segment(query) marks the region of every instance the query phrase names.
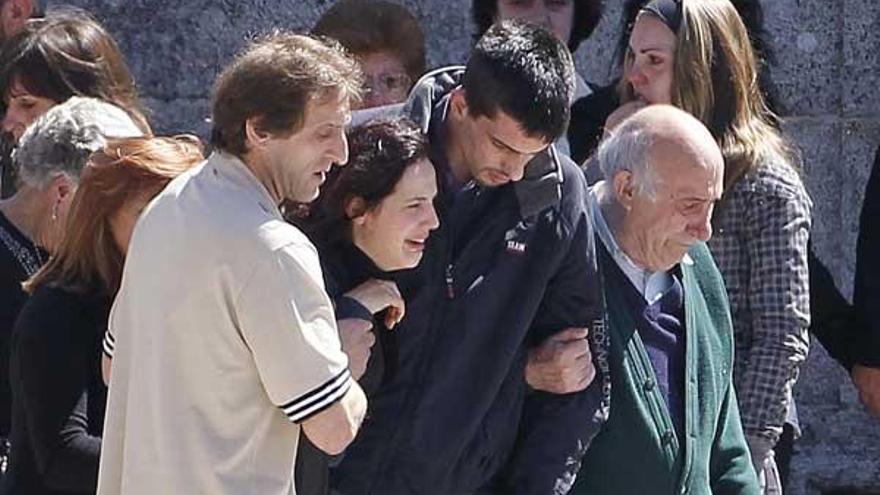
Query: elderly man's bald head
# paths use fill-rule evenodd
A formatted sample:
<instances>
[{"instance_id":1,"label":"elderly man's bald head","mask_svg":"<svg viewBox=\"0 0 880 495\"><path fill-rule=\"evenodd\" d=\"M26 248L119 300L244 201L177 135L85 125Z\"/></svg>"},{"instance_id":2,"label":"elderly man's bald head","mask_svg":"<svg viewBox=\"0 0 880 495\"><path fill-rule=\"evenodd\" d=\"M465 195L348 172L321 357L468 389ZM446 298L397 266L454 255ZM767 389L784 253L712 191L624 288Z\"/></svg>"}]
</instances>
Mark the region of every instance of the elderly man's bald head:
<instances>
[{"instance_id":1,"label":"elderly man's bald head","mask_svg":"<svg viewBox=\"0 0 880 495\"><path fill-rule=\"evenodd\" d=\"M615 234L624 251L642 267L655 271L666 270L678 263L695 242L708 240L711 235L711 215L714 204L721 197L723 178L723 156L711 133L692 115L670 106L656 105L639 110L616 128L600 147L598 159L606 179L606 200L622 207L615 221Z\"/></svg>"},{"instance_id":2,"label":"elderly man's bald head","mask_svg":"<svg viewBox=\"0 0 880 495\"><path fill-rule=\"evenodd\" d=\"M611 180L618 172L628 171L635 175L635 179L644 192L653 192L653 180L660 172L648 165L652 158L670 154L679 155L687 165L711 169L718 169L723 175L723 159L720 149L708 129L695 117L675 107L667 105L651 105L636 112L619 125L601 145L598 154L599 163L606 179Z\"/></svg>"}]
</instances>

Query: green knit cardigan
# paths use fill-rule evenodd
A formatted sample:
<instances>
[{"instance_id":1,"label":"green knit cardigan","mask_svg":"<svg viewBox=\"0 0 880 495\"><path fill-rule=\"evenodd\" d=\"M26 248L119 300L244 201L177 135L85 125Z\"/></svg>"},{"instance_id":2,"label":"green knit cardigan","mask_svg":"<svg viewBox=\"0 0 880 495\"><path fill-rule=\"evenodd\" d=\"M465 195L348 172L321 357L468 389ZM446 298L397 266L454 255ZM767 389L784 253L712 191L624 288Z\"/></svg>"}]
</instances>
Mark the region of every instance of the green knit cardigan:
<instances>
[{"instance_id":1,"label":"green knit cardigan","mask_svg":"<svg viewBox=\"0 0 880 495\"><path fill-rule=\"evenodd\" d=\"M680 264L685 298L686 353L685 360L685 413L684 438L678 438L664 399L658 386L648 355L620 294L605 282L605 292L609 314L612 388L610 418L587 451L572 494L577 495L750 494L761 495L742 429L732 381L733 345L732 327L726 293L721 276L705 244L699 243L689 251L689 260ZM600 261L604 264L615 262L607 255Z\"/></svg>"}]
</instances>

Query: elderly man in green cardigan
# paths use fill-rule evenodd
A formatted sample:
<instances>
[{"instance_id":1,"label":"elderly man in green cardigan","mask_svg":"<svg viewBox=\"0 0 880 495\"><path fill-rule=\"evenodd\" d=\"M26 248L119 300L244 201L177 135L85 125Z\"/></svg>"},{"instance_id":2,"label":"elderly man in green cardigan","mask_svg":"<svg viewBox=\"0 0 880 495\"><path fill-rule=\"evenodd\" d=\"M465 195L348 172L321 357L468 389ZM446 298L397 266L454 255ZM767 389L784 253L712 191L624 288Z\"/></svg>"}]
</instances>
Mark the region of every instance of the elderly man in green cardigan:
<instances>
[{"instance_id":1,"label":"elderly man in green cardigan","mask_svg":"<svg viewBox=\"0 0 880 495\"><path fill-rule=\"evenodd\" d=\"M744 437L732 382L733 336L724 283L704 242L711 236L710 221L714 204L722 197L723 163L721 152L707 129L692 116L671 106L655 105L637 111L614 130L600 148L598 158L605 180L593 186L590 196L590 211L598 238L597 247L607 308L611 355L612 396L610 418L587 451L573 494L591 495L694 494L760 494Z\"/></svg>"}]
</instances>

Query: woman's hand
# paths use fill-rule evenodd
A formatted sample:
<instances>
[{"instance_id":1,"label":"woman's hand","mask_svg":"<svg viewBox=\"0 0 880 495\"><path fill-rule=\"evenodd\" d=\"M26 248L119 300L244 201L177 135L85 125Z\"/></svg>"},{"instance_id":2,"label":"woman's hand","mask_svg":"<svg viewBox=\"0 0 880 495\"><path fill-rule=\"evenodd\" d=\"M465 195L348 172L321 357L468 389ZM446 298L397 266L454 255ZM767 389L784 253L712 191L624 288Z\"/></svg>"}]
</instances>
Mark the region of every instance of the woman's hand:
<instances>
[{"instance_id":1,"label":"woman's hand","mask_svg":"<svg viewBox=\"0 0 880 495\"><path fill-rule=\"evenodd\" d=\"M345 296L356 300L370 311L371 314L375 314L387 308L384 322L387 328L391 329L404 317L405 311L405 304L397 286L393 281L372 279L365 282L346 293Z\"/></svg>"}]
</instances>

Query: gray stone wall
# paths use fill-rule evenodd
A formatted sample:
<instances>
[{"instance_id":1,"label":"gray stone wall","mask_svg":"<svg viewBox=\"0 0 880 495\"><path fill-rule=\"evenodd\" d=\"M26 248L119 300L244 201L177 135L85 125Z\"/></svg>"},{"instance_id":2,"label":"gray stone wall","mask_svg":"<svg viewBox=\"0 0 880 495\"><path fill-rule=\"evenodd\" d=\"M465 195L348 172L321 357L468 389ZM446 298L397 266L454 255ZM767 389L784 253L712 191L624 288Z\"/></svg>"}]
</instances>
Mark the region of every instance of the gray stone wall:
<instances>
[{"instance_id":1,"label":"gray stone wall","mask_svg":"<svg viewBox=\"0 0 880 495\"><path fill-rule=\"evenodd\" d=\"M859 209L874 150L880 143L880 59L880 3L875 0L764 0L767 24L776 58L771 68L786 113L785 129L802 152L807 182L815 203L813 240L820 258L830 267L841 290L851 298ZM69 0L73 4L91 11L116 35L134 71L158 133L195 132L205 137L210 127L208 101L212 80L248 37L279 27L307 29L329 5L331 0ZM845 373L831 361L816 343L797 389L804 434L797 447L789 493L797 495L828 493L880 493L880 425L867 417ZM464 61L471 42L472 29L469 17L469 0L407 0L403 2L422 20L427 36L430 66ZM578 68L589 81L606 81L612 76L611 61L615 46L622 0L606 0L607 14L597 32L577 53Z\"/></svg>"}]
</instances>

